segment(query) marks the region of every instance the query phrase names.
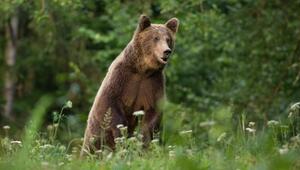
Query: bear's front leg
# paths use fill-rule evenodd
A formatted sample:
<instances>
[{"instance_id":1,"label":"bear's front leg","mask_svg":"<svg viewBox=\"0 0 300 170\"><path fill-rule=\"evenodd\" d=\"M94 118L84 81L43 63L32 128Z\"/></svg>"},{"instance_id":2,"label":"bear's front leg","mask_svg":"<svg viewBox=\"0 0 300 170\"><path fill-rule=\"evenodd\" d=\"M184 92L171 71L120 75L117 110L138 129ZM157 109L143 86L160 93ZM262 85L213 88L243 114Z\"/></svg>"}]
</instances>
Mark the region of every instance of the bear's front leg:
<instances>
[{"instance_id":1,"label":"bear's front leg","mask_svg":"<svg viewBox=\"0 0 300 170\"><path fill-rule=\"evenodd\" d=\"M149 144L153 138L153 134L159 130L160 126L161 117L161 113L158 112L153 109L149 109L151 110L146 111L142 121L142 131L144 147L148 147Z\"/></svg>"},{"instance_id":2,"label":"bear's front leg","mask_svg":"<svg viewBox=\"0 0 300 170\"><path fill-rule=\"evenodd\" d=\"M117 106L119 105L114 105L111 107L112 117L112 118L109 130L111 134L111 136L108 136L110 137L106 139L106 144L113 150L115 150L115 139L121 137L121 132L119 128L117 126L121 124L125 126L127 126L127 122L122 110Z\"/></svg>"},{"instance_id":3,"label":"bear's front leg","mask_svg":"<svg viewBox=\"0 0 300 170\"><path fill-rule=\"evenodd\" d=\"M101 135L100 137L101 131L100 126L100 122L97 118L93 117L94 118L89 118L88 121L87 127L85 131L85 134L83 144L80 155L81 155L81 157L89 153L93 153L94 151L99 150L101 146L100 139Z\"/></svg>"},{"instance_id":4,"label":"bear's front leg","mask_svg":"<svg viewBox=\"0 0 300 170\"><path fill-rule=\"evenodd\" d=\"M101 149L102 145L106 145L107 146L113 150L115 149L115 144L114 139L121 136L120 129L116 128L118 124L123 124L125 127L127 124L126 120L122 112L117 105L112 105L114 106L109 107L105 113L100 114L96 114L96 112L92 112L90 118L89 116L87 127L85 133L83 145L81 152L81 156L83 156L87 154L88 153L92 153L96 151ZM101 116L94 116L96 115L103 115Z\"/></svg>"}]
</instances>

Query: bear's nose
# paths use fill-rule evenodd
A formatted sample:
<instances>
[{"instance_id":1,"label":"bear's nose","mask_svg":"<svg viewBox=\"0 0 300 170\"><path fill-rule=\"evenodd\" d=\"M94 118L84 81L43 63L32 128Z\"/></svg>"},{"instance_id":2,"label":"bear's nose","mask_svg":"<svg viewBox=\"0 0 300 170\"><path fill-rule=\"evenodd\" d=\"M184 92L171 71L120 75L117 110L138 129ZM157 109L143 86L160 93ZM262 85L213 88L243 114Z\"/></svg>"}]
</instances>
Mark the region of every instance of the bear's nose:
<instances>
[{"instance_id":1,"label":"bear's nose","mask_svg":"<svg viewBox=\"0 0 300 170\"><path fill-rule=\"evenodd\" d=\"M170 49L166 49L164 52L164 56L167 57L171 54L172 51Z\"/></svg>"}]
</instances>

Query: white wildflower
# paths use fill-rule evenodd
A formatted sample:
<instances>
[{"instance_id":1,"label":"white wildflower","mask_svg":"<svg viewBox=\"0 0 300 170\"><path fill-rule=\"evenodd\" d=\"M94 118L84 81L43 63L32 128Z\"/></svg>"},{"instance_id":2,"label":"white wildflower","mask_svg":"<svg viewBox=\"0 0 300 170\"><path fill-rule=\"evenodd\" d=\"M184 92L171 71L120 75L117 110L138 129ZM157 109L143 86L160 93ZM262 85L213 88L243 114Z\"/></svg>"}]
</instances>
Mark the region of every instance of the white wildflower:
<instances>
[{"instance_id":1,"label":"white wildflower","mask_svg":"<svg viewBox=\"0 0 300 170\"><path fill-rule=\"evenodd\" d=\"M295 114L298 114L300 110L300 102L298 102L294 104L290 107L290 111L288 117L289 118L293 118L291 117Z\"/></svg>"},{"instance_id":2,"label":"white wildflower","mask_svg":"<svg viewBox=\"0 0 300 170\"><path fill-rule=\"evenodd\" d=\"M156 144L160 141L157 139L153 139L151 142L151 143Z\"/></svg>"},{"instance_id":3,"label":"white wildflower","mask_svg":"<svg viewBox=\"0 0 300 170\"><path fill-rule=\"evenodd\" d=\"M47 128L48 131L52 131L53 129L53 125L48 125Z\"/></svg>"},{"instance_id":4,"label":"white wildflower","mask_svg":"<svg viewBox=\"0 0 300 170\"><path fill-rule=\"evenodd\" d=\"M78 153L78 148L77 147L73 147L71 152L73 153L71 154L75 154Z\"/></svg>"},{"instance_id":5,"label":"white wildflower","mask_svg":"<svg viewBox=\"0 0 300 170\"><path fill-rule=\"evenodd\" d=\"M254 127L255 126L255 122L249 122L248 126L250 127Z\"/></svg>"},{"instance_id":6,"label":"white wildflower","mask_svg":"<svg viewBox=\"0 0 300 170\"><path fill-rule=\"evenodd\" d=\"M217 142L218 142L222 141L226 136L227 134L228 133L224 132L217 138Z\"/></svg>"},{"instance_id":7,"label":"white wildflower","mask_svg":"<svg viewBox=\"0 0 300 170\"><path fill-rule=\"evenodd\" d=\"M267 125L270 126L275 126L279 125L279 122L275 120L271 120L267 122Z\"/></svg>"},{"instance_id":8,"label":"white wildflower","mask_svg":"<svg viewBox=\"0 0 300 170\"><path fill-rule=\"evenodd\" d=\"M23 143L20 141L13 141L9 142L12 144L16 144L21 145Z\"/></svg>"},{"instance_id":9,"label":"white wildflower","mask_svg":"<svg viewBox=\"0 0 300 170\"><path fill-rule=\"evenodd\" d=\"M135 137L131 137L127 140L133 142L137 141L137 138Z\"/></svg>"},{"instance_id":10,"label":"white wildflower","mask_svg":"<svg viewBox=\"0 0 300 170\"><path fill-rule=\"evenodd\" d=\"M21 147L22 147L22 142L20 141L12 141L10 142L13 146L14 145Z\"/></svg>"},{"instance_id":11,"label":"white wildflower","mask_svg":"<svg viewBox=\"0 0 300 170\"><path fill-rule=\"evenodd\" d=\"M71 162L73 160L73 156L68 154L66 156L68 161Z\"/></svg>"},{"instance_id":12,"label":"white wildflower","mask_svg":"<svg viewBox=\"0 0 300 170\"><path fill-rule=\"evenodd\" d=\"M295 110L300 109L300 102L298 102L294 104L290 107L291 110Z\"/></svg>"},{"instance_id":13,"label":"white wildflower","mask_svg":"<svg viewBox=\"0 0 300 170\"><path fill-rule=\"evenodd\" d=\"M9 130L10 128L10 126L6 125L4 126L3 127L4 130Z\"/></svg>"},{"instance_id":14,"label":"white wildflower","mask_svg":"<svg viewBox=\"0 0 300 170\"><path fill-rule=\"evenodd\" d=\"M122 133L122 134L126 132L127 132L128 127L126 126L121 127L120 129Z\"/></svg>"},{"instance_id":15,"label":"white wildflower","mask_svg":"<svg viewBox=\"0 0 300 170\"><path fill-rule=\"evenodd\" d=\"M185 136L183 135L188 135L192 133L192 130L185 130L187 131L182 131L181 130L180 135Z\"/></svg>"},{"instance_id":16,"label":"white wildflower","mask_svg":"<svg viewBox=\"0 0 300 170\"><path fill-rule=\"evenodd\" d=\"M174 149L175 147L176 146L169 145L168 148L170 150Z\"/></svg>"},{"instance_id":17,"label":"white wildflower","mask_svg":"<svg viewBox=\"0 0 300 170\"><path fill-rule=\"evenodd\" d=\"M64 151L66 150L66 147L62 145L59 147L59 150L63 152Z\"/></svg>"},{"instance_id":18,"label":"white wildflower","mask_svg":"<svg viewBox=\"0 0 300 170\"><path fill-rule=\"evenodd\" d=\"M206 122L201 122L200 125L200 127L210 127L216 124L216 122L214 121L204 121Z\"/></svg>"},{"instance_id":19,"label":"white wildflower","mask_svg":"<svg viewBox=\"0 0 300 170\"><path fill-rule=\"evenodd\" d=\"M118 124L116 127L119 129L125 126L122 124Z\"/></svg>"},{"instance_id":20,"label":"white wildflower","mask_svg":"<svg viewBox=\"0 0 300 170\"><path fill-rule=\"evenodd\" d=\"M65 104L66 108L72 108L72 103L69 99L69 101L67 101L66 106Z\"/></svg>"},{"instance_id":21,"label":"white wildflower","mask_svg":"<svg viewBox=\"0 0 300 170\"><path fill-rule=\"evenodd\" d=\"M135 116L142 116L146 113L142 110L138 111L137 111L132 114Z\"/></svg>"},{"instance_id":22,"label":"white wildflower","mask_svg":"<svg viewBox=\"0 0 300 170\"><path fill-rule=\"evenodd\" d=\"M250 128L248 128L244 129L250 133L255 133L256 131L256 129Z\"/></svg>"},{"instance_id":23,"label":"white wildflower","mask_svg":"<svg viewBox=\"0 0 300 170\"><path fill-rule=\"evenodd\" d=\"M283 147L278 149L278 152L282 155L288 153L289 150L287 145L283 145Z\"/></svg>"}]
</instances>

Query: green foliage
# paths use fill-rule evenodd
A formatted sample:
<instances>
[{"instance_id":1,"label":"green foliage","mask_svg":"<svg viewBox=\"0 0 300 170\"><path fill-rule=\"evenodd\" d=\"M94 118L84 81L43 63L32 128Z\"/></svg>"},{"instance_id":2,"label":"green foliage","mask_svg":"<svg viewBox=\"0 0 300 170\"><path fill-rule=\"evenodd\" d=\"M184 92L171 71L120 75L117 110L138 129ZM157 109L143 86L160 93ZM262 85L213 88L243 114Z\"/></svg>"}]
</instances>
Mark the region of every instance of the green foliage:
<instances>
[{"instance_id":1,"label":"green foliage","mask_svg":"<svg viewBox=\"0 0 300 170\"><path fill-rule=\"evenodd\" d=\"M165 169L299 169L299 125L299 103L294 104L287 113L287 109L292 103L299 102L300 30L300 0L253 1L247 0L166 0L148 1L132 0L128 1L110 0L1 0L0 5L0 76L4 77L7 67L5 63L6 33L6 25L12 16L17 16L19 21L16 64L13 68L16 74L16 88L14 108L15 122L11 122L11 131L7 127L0 132L0 169L18 168L21 164L15 166L9 163L17 158L26 163L26 169L100 169ZM164 113L163 124L164 130L155 136L161 136L163 145L154 145L148 153L140 149L138 136L134 143L126 138L114 154L104 150L94 157L83 161L76 160L88 113L100 84L110 64L130 40L136 27L138 18L141 13L149 15L153 23L163 23L171 17L177 17L180 21L175 50L165 71L168 101L162 107ZM20 158L18 155L29 139L30 159ZM38 135L28 139L28 126ZM28 124L24 133L22 128L29 120L40 123ZM43 94L51 94L52 98L42 99ZM0 106L4 106L5 100L0 97ZM4 81L0 81L0 89L4 88ZM7 121L1 117L0 125ZM39 126L45 127L37 134ZM38 100L43 102L34 106Z\"/></svg>"}]
</instances>

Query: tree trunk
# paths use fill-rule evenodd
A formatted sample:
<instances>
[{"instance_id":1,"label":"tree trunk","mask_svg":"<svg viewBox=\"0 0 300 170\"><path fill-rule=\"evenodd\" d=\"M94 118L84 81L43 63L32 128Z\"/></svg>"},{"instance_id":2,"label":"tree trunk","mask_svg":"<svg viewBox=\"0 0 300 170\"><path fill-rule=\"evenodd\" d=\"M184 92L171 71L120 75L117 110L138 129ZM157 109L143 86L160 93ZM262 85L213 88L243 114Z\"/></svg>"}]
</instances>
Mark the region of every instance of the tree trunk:
<instances>
[{"instance_id":1,"label":"tree trunk","mask_svg":"<svg viewBox=\"0 0 300 170\"><path fill-rule=\"evenodd\" d=\"M12 115L14 99L15 89L15 81L16 77L14 68L16 60L17 52L17 46L18 26L18 19L17 14L15 14L9 20L6 24L6 28L5 32L6 40L5 54L6 70L4 80L5 83L4 88L4 93L5 103L6 101L4 108L3 116L11 120L13 119L13 115Z\"/></svg>"}]
</instances>

